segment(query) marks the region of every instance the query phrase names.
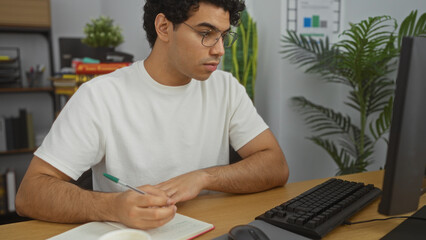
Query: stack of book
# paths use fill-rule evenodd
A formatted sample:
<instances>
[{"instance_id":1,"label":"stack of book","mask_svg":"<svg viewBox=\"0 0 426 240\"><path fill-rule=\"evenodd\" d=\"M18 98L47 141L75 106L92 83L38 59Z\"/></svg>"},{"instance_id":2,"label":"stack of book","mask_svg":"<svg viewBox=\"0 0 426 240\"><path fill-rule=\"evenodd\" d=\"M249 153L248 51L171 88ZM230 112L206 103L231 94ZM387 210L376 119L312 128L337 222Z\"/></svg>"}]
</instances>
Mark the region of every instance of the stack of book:
<instances>
[{"instance_id":1,"label":"stack of book","mask_svg":"<svg viewBox=\"0 0 426 240\"><path fill-rule=\"evenodd\" d=\"M26 149L35 149L35 137L34 132L33 119L32 114L26 111L26 109L19 109L19 117L0 117L0 152L4 152L13 150Z\"/></svg>"},{"instance_id":2,"label":"stack of book","mask_svg":"<svg viewBox=\"0 0 426 240\"><path fill-rule=\"evenodd\" d=\"M77 89L79 85L77 79L77 75L75 74L61 74L55 76L51 78L53 85L55 94L60 95L66 95L71 96Z\"/></svg>"},{"instance_id":3,"label":"stack of book","mask_svg":"<svg viewBox=\"0 0 426 240\"><path fill-rule=\"evenodd\" d=\"M51 78L55 90L55 94L61 95L65 95L69 96L73 95L80 85L88 81L97 76L105 74L110 73L120 68L128 66L132 63L128 62L120 62L118 63L78 63L75 68L75 74L62 74Z\"/></svg>"}]
</instances>

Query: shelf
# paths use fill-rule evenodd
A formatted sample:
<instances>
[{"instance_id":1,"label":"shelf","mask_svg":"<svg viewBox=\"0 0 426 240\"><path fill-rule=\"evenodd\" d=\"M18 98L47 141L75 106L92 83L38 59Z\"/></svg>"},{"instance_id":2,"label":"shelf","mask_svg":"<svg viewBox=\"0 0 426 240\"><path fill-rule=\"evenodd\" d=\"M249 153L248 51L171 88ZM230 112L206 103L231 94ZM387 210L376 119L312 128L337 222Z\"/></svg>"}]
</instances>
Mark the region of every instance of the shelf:
<instances>
[{"instance_id":1,"label":"shelf","mask_svg":"<svg viewBox=\"0 0 426 240\"><path fill-rule=\"evenodd\" d=\"M30 88L16 87L12 88L14 87L10 88L0 88L0 93L17 93L34 92L53 92L54 90L54 88L52 87L36 87Z\"/></svg>"},{"instance_id":2,"label":"shelf","mask_svg":"<svg viewBox=\"0 0 426 240\"><path fill-rule=\"evenodd\" d=\"M0 32L15 33L39 33L46 34L46 35L50 33L50 28L48 27L37 27L15 26L0 26Z\"/></svg>"},{"instance_id":3,"label":"shelf","mask_svg":"<svg viewBox=\"0 0 426 240\"><path fill-rule=\"evenodd\" d=\"M32 153L37 149L35 148L31 149L20 149L5 151L0 151L0 156L7 155L21 154Z\"/></svg>"}]
</instances>

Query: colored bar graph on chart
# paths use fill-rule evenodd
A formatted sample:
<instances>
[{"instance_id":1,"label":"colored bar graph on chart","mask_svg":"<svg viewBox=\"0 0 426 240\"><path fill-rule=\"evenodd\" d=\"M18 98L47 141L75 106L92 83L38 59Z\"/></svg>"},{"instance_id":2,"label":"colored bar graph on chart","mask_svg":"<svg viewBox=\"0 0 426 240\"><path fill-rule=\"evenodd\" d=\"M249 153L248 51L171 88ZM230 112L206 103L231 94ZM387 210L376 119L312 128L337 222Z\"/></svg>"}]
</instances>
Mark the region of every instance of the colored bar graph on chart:
<instances>
[{"instance_id":1,"label":"colored bar graph on chart","mask_svg":"<svg viewBox=\"0 0 426 240\"><path fill-rule=\"evenodd\" d=\"M319 15L314 15L311 17L304 17L304 22L303 27L308 28L327 28L327 21L321 21Z\"/></svg>"},{"instance_id":2,"label":"colored bar graph on chart","mask_svg":"<svg viewBox=\"0 0 426 240\"><path fill-rule=\"evenodd\" d=\"M318 15L313 15L312 18L312 27L317 28L319 27L319 23L320 19Z\"/></svg>"},{"instance_id":3,"label":"colored bar graph on chart","mask_svg":"<svg viewBox=\"0 0 426 240\"><path fill-rule=\"evenodd\" d=\"M313 19L306 17L304 19L304 27L308 28L311 27L311 20Z\"/></svg>"}]
</instances>

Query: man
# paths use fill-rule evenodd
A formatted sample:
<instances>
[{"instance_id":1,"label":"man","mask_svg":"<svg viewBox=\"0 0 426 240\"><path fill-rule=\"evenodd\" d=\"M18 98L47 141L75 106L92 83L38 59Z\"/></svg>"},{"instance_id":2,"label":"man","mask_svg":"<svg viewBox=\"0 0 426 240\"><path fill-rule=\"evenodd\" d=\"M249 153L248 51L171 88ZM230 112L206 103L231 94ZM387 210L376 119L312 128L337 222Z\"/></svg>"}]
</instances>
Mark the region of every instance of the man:
<instances>
[{"instance_id":1,"label":"man","mask_svg":"<svg viewBox=\"0 0 426 240\"><path fill-rule=\"evenodd\" d=\"M148 0L145 5L144 25L152 50L148 58L108 75L99 77L81 86L62 111L42 145L36 152L18 191L16 202L17 212L21 215L48 221L69 223L93 221L116 221L135 228L146 229L161 226L172 219L176 211L176 203L194 198L203 190L243 193L262 191L274 187L284 185L288 177L288 168L283 154L275 138L254 108L244 89L231 74L216 70L225 46L230 46L233 39L229 25L238 23L239 13L246 6L238 0L205 0L198 1L166 0L160 1ZM94 191L84 190L70 183L71 179L76 179L90 167L93 171ZM126 191L102 176L105 171L148 193L144 195L131 191ZM229 145L233 146L244 160L228 165Z\"/></svg>"}]
</instances>

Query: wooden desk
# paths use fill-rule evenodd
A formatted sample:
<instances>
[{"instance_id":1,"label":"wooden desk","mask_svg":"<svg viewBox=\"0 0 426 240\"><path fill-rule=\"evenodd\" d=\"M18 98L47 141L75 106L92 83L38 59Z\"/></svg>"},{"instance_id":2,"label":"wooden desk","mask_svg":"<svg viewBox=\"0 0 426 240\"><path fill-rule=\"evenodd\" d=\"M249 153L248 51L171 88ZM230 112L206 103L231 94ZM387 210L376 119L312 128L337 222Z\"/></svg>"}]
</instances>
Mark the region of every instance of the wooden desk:
<instances>
[{"instance_id":1,"label":"wooden desk","mask_svg":"<svg viewBox=\"0 0 426 240\"><path fill-rule=\"evenodd\" d=\"M286 186L255 194L237 195L221 193L201 196L190 201L178 204L178 212L182 214L214 224L216 229L200 237L196 240L211 239L224 234L228 232L230 228L236 225L249 223L257 216L269 209L290 199L322 182L327 179L312 180L287 184ZM25 222L9 224L0 226L0 239L31 239L35 240L48 238L78 226L78 224L63 224L51 223L35 220ZM403 221L403 219L392 219L394 220L380 221L356 225L339 227L328 234L324 239L360 239L364 240L371 239L378 239L386 234ZM380 188L382 187L383 171L374 171L365 173L355 174L338 177L346 180L359 181L366 183L371 183ZM379 202L379 198L366 208L354 216L351 220L357 221L387 217L377 212ZM421 197L421 206L426 204L426 194Z\"/></svg>"}]
</instances>

